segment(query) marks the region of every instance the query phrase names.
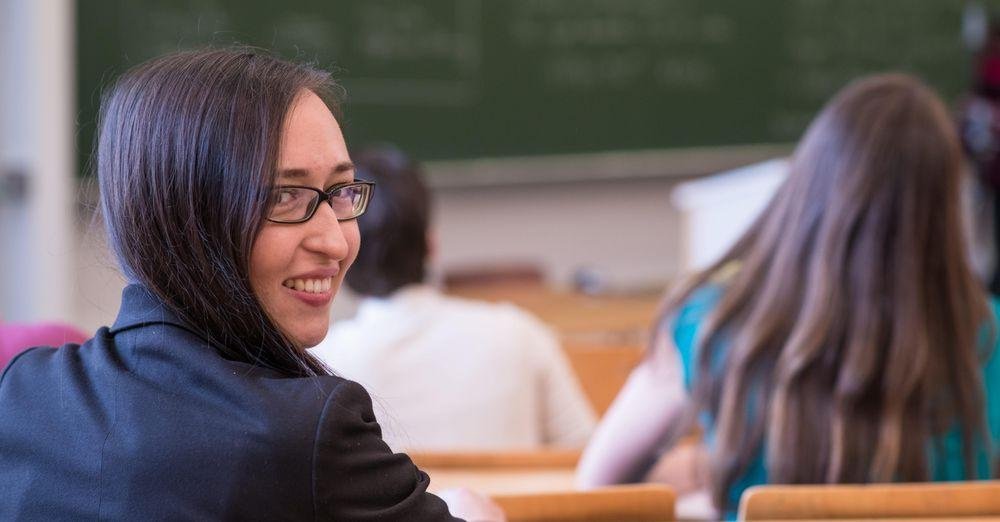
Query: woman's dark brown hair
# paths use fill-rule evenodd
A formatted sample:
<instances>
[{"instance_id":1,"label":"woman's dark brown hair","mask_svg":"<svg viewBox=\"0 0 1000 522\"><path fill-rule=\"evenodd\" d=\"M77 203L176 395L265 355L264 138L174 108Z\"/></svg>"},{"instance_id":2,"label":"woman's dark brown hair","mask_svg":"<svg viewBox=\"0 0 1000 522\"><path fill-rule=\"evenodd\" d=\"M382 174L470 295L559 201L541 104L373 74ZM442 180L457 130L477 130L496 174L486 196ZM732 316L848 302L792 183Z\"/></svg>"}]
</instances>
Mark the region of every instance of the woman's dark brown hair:
<instances>
[{"instance_id":1,"label":"woman's dark brown hair","mask_svg":"<svg viewBox=\"0 0 1000 522\"><path fill-rule=\"evenodd\" d=\"M295 97L307 89L315 92L335 109L335 90L328 74L307 66L289 63L252 48L183 51L161 57L132 68L106 93L102 103L96 157L103 215L110 243L128 279L143 285L227 358L274 369L290 375L313 375L327 373L322 365L291 342L265 312L251 289L249 278L249 255L265 217L268 189L273 182L283 124Z\"/></svg>"},{"instance_id":2,"label":"woman's dark brown hair","mask_svg":"<svg viewBox=\"0 0 1000 522\"><path fill-rule=\"evenodd\" d=\"M703 410L715 418L716 438L711 460L713 497L717 505L729 507L728 491L765 447L767 478L772 483L851 483L929 480L928 452L932 438L957 425L961 429L966 473L974 473L974 448L985 443L981 375L989 323L986 295L969 269L960 214L961 149L946 108L932 91L912 77L895 74L865 78L844 88L814 120L792 157L788 179L748 232L714 265L697 275L666 301L665 325L695 289L711 283L728 265L739 267L724 283L721 298L700 331L690 422Z\"/></svg>"}]
</instances>

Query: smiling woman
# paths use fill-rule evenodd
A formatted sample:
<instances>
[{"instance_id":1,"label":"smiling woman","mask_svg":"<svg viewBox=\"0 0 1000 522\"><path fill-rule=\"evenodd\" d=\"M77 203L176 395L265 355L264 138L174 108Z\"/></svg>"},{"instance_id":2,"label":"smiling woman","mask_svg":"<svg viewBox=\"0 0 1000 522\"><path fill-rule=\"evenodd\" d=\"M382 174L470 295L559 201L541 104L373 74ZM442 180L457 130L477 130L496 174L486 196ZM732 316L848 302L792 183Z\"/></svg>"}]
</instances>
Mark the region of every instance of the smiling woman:
<instances>
[{"instance_id":1,"label":"smiling woman","mask_svg":"<svg viewBox=\"0 0 1000 522\"><path fill-rule=\"evenodd\" d=\"M270 220L263 224L250 253L250 281L252 289L269 315L299 349L316 345L323 339L329 326L330 304L348 268L357 255L360 239L355 213L335 210L346 206L342 200L350 197L341 185L352 182L354 173L340 127L324 102L314 92L306 91L297 97L287 118L278 156L278 184L289 182L288 173L296 173L293 179L305 187L275 187L278 197L271 197ZM328 186L335 189L327 200L331 205L318 205ZM363 204L370 191L356 199Z\"/></svg>"},{"instance_id":2,"label":"smiling woman","mask_svg":"<svg viewBox=\"0 0 1000 522\"><path fill-rule=\"evenodd\" d=\"M247 49L178 52L143 64L124 74L103 100L97 156L102 208L109 239L130 285L125 289L117 321L82 345L32 349L15 358L0 377L0 520L119 519L221 519L451 520L448 505L426 491L429 479L403 454L393 454L383 441L366 390L329 372L303 349L319 342L327 331L330 304L358 251L360 236L354 219L365 211L373 185L356 179L335 113L335 90L326 73ZM503 519L489 503L465 495L458 509L482 519Z\"/></svg>"}]
</instances>

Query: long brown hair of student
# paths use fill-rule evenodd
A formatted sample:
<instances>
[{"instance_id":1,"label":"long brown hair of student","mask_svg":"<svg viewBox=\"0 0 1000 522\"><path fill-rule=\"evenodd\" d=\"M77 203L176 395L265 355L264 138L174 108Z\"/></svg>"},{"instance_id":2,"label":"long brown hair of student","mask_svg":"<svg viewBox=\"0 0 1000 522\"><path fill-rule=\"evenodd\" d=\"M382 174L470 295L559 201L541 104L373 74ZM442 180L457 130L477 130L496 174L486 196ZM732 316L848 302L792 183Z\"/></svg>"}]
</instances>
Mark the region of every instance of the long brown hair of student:
<instances>
[{"instance_id":1,"label":"long brown hair of student","mask_svg":"<svg viewBox=\"0 0 1000 522\"><path fill-rule=\"evenodd\" d=\"M666 302L664 321L698 288L711 283L725 267L739 266L725 282L723 295L700 332L688 426L705 410L716 419L716 434L710 462L713 497L717 505L725 505L728 489L748 467L763 443L769 483L929 481L928 440L957 424L961 429L966 470L973 470L974 445L985 441L981 373L983 337L991 334L987 296L969 267L960 208L961 149L946 107L930 89L908 75L892 74L861 79L838 93L814 120L791 158L789 178L756 222L720 260L682 285Z\"/></svg>"}]
</instances>

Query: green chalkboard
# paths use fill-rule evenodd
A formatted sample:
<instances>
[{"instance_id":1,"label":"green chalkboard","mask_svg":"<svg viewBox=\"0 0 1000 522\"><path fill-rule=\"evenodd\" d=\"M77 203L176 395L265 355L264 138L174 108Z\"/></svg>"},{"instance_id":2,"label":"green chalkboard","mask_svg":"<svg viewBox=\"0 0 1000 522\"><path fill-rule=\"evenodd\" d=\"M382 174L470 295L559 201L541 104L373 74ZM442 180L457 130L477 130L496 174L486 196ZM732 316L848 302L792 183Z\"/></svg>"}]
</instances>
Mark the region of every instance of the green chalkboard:
<instances>
[{"instance_id":1,"label":"green chalkboard","mask_svg":"<svg viewBox=\"0 0 1000 522\"><path fill-rule=\"evenodd\" d=\"M424 160L726 146L794 142L824 100L851 78L873 71L902 70L920 74L951 100L967 86L970 60L961 40L962 2L939 0L344 0L288 1L258 0L77 0L79 143L84 155L90 149L100 88L128 67L164 52L209 44L245 43L269 48L281 55L332 68L349 93L342 120L349 143L394 142Z\"/></svg>"}]
</instances>

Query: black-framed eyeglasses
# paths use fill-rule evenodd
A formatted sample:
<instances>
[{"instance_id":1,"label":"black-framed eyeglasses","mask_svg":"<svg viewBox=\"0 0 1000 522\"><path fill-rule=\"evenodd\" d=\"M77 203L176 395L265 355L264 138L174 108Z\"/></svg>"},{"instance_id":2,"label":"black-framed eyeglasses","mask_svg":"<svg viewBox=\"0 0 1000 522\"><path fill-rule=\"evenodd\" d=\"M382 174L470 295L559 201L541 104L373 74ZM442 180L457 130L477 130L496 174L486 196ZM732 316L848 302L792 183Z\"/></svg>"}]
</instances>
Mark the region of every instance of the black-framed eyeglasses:
<instances>
[{"instance_id":1,"label":"black-framed eyeglasses","mask_svg":"<svg viewBox=\"0 0 1000 522\"><path fill-rule=\"evenodd\" d=\"M272 187L270 192L268 220L273 222L291 224L305 222L312 218L320 203L329 202L339 222L355 219L364 213L373 194L374 182L359 180L350 182L337 184L323 190L305 186L281 185Z\"/></svg>"}]
</instances>

